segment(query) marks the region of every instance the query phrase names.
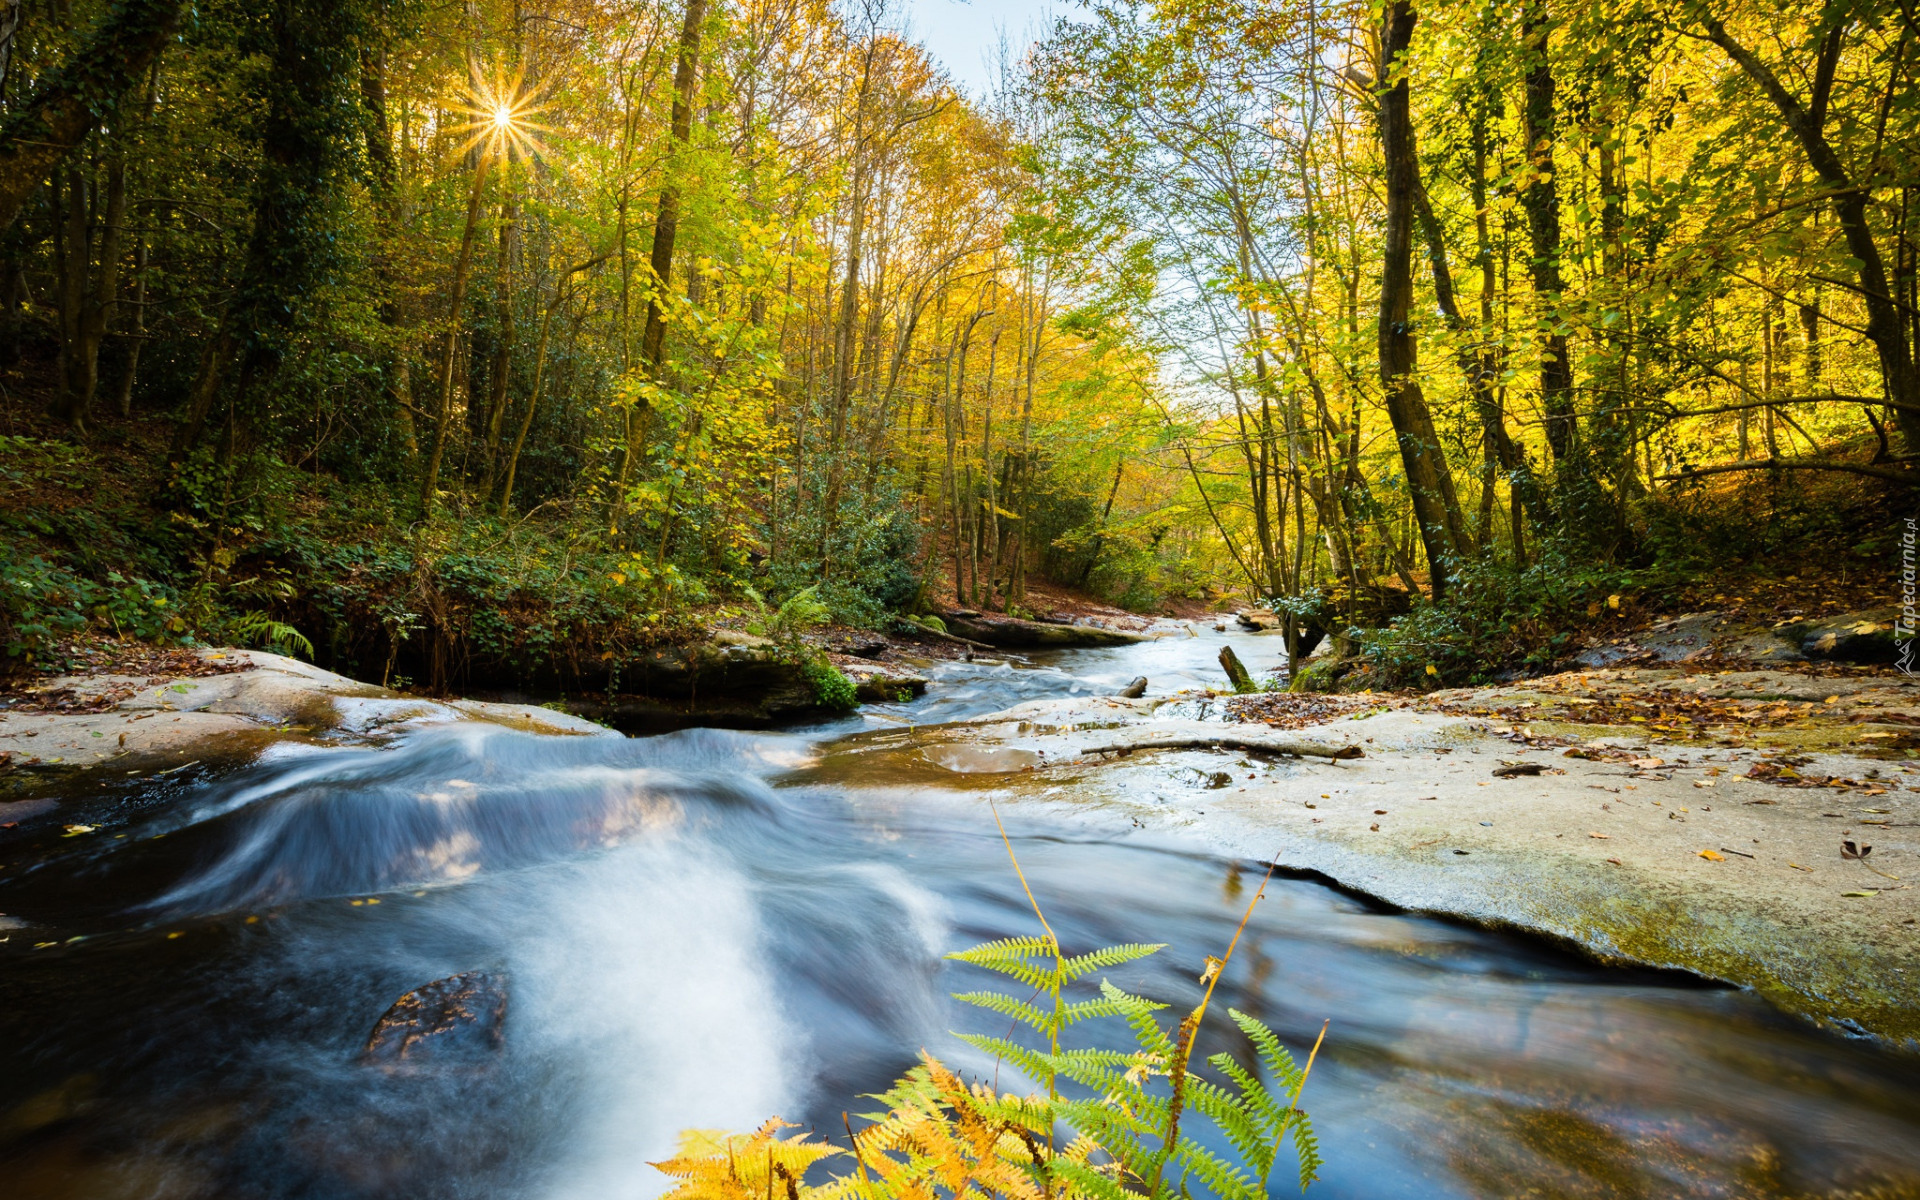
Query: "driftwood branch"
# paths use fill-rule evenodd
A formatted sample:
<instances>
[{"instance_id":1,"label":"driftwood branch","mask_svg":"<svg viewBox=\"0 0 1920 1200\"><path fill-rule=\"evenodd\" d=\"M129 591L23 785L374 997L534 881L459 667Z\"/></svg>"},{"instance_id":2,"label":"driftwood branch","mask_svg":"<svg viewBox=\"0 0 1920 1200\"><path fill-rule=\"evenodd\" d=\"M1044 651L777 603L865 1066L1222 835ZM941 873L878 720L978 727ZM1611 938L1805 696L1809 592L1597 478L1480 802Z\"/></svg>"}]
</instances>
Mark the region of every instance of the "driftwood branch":
<instances>
[{"instance_id":1,"label":"driftwood branch","mask_svg":"<svg viewBox=\"0 0 1920 1200\"><path fill-rule=\"evenodd\" d=\"M1365 757L1359 745L1334 746L1317 742L1293 740L1273 741L1220 736L1204 737L1147 739L1138 742L1086 748L1080 751L1081 755L1128 754L1139 750L1192 749L1279 754L1301 757L1319 757L1335 760L1352 759Z\"/></svg>"}]
</instances>

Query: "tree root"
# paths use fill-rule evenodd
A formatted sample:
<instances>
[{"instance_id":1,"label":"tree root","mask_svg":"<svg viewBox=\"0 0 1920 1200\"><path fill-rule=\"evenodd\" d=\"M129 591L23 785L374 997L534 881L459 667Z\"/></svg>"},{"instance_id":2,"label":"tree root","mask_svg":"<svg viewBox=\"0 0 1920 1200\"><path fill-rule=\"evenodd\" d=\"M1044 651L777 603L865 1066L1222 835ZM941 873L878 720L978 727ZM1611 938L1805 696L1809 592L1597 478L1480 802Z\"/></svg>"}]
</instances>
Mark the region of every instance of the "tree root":
<instances>
[{"instance_id":1,"label":"tree root","mask_svg":"<svg viewBox=\"0 0 1920 1200\"><path fill-rule=\"evenodd\" d=\"M1316 742L1292 740L1278 741L1223 737L1150 739L1132 743L1086 748L1080 751L1081 755L1127 754L1141 750L1182 749L1216 750L1290 755L1297 757L1319 757L1335 760L1353 759L1365 757L1360 745L1333 746Z\"/></svg>"}]
</instances>

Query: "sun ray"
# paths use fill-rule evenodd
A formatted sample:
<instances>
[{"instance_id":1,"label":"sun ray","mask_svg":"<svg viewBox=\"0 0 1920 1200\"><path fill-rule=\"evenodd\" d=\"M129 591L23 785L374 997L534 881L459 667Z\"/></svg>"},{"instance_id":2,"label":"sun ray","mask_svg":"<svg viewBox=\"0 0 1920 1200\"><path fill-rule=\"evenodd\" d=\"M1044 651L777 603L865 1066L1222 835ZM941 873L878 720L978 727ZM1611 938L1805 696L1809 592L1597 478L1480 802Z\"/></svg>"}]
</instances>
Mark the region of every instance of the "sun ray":
<instances>
[{"instance_id":1,"label":"sun ray","mask_svg":"<svg viewBox=\"0 0 1920 1200\"><path fill-rule=\"evenodd\" d=\"M491 158L505 153L524 159L544 154L546 148L539 135L551 130L531 119L543 110L540 103L545 87L527 87L523 71L485 73L475 64L454 108L469 119L455 131L468 135L460 150L463 154L479 146Z\"/></svg>"}]
</instances>

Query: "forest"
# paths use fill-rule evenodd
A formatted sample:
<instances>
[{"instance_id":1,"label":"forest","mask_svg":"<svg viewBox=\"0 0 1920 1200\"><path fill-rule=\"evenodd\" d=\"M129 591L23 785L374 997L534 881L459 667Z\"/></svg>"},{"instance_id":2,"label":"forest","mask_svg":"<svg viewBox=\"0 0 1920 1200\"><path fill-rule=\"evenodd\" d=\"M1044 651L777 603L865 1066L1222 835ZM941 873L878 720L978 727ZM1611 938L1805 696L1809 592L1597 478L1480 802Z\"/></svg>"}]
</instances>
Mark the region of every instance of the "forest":
<instances>
[{"instance_id":1,"label":"forest","mask_svg":"<svg viewBox=\"0 0 1920 1200\"><path fill-rule=\"evenodd\" d=\"M1033 616L1028 584L1045 581L1149 614L1261 603L1278 613L1297 652L1320 630L1371 685L1461 681L1560 661L1592 622L1724 590L1744 571L1891 589L1920 436L1917 14L1888 0L1648 4L1647 0L1084 3L1004 60L989 95L962 91L884 0L208 0L3 0L0 11L0 630L12 668L53 661L76 631L290 650L360 678L427 686L582 678L582 669L802 595L838 626L873 628L958 608Z\"/></svg>"}]
</instances>

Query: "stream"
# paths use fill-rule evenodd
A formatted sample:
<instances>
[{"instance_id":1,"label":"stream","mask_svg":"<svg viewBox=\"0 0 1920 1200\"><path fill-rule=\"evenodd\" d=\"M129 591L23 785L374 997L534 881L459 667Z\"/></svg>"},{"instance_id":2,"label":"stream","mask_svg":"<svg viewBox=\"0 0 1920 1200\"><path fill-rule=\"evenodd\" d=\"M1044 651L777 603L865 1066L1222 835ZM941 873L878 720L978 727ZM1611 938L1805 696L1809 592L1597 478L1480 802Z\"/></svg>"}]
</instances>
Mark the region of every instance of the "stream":
<instances>
[{"instance_id":1,"label":"stream","mask_svg":"<svg viewBox=\"0 0 1920 1200\"><path fill-rule=\"evenodd\" d=\"M477 724L416 734L381 748L281 744L250 766L74 784L54 817L0 835L0 1194L8 1199L489 1197L580 1200L660 1195L668 1181L650 1167L686 1128L751 1129L775 1114L833 1135L924 1048L972 1075L997 1070L949 1031L1005 1032L1005 1025L948 997L995 980L941 956L986 939L1038 931L979 785L928 766L924 778L829 783L812 772L822 744L864 729L952 720L1047 696L1106 693L1143 674L1156 694L1218 682L1219 634L1206 630L1120 650L1058 652L1027 663L938 665L925 699L781 734L698 729L637 739L542 737ZM1314 1197L1920 1197L1920 1060L1786 1018L1754 995L1670 973L1601 966L1526 936L1389 910L1312 878L1274 878L1223 980L1195 1055L1247 1051L1226 1009L1258 1014L1301 1055L1330 1021L1305 1097L1328 1162ZM1038 901L1070 952L1121 942L1166 942L1167 950L1109 973L1115 984L1185 1008L1196 1002L1203 958L1223 952L1264 868L1216 856L1193 830L1143 828L1121 812L1056 796L999 806ZM388 1073L357 1060L376 1018L411 987L481 967L510 980L504 1050L482 1067ZM1277 663L1280 639L1229 635L1256 675ZM1283 1160L1271 1194L1296 1193Z\"/></svg>"}]
</instances>

